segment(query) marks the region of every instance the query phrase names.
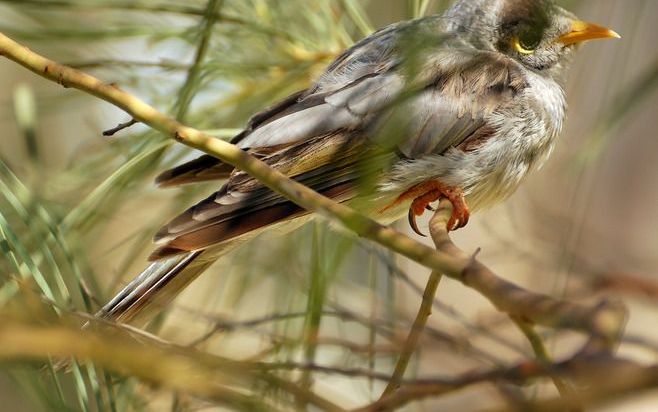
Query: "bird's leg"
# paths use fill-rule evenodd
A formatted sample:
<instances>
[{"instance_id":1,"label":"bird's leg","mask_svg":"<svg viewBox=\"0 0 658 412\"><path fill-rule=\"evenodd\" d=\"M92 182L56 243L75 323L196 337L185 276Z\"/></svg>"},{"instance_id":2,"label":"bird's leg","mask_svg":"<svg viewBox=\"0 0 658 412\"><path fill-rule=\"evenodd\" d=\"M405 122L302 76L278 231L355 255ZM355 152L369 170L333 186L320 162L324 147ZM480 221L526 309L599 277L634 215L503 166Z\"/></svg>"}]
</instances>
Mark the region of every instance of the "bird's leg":
<instances>
[{"instance_id":1,"label":"bird's leg","mask_svg":"<svg viewBox=\"0 0 658 412\"><path fill-rule=\"evenodd\" d=\"M416 221L417 216L421 216L425 210L433 210L430 204L440 199L445 198L452 202L453 209L451 217L447 224L447 230L455 230L464 227L468 223L470 215L469 209L462 190L456 187L452 187L444 184L437 180L431 180L413 186L398 197L392 206L413 198L409 211L409 223L413 230L418 234L424 236L418 228Z\"/></svg>"}]
</instances>

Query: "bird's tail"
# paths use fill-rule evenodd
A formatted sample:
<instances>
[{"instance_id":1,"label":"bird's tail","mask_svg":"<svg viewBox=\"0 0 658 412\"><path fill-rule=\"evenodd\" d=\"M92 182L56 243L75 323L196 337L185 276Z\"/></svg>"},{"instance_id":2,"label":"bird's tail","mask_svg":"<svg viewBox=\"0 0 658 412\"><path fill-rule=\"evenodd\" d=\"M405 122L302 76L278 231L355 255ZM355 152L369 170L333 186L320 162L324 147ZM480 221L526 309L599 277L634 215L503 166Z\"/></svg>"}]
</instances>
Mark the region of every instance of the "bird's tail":
<instances>
[{"instance_id":1,"label":"bird's tail","mask_svg":"<svg viewBox=\"0 0 658 412\"><path fill-rule=\"evenodd\" d=\"M144 315L148 315L153 309L163 308L191 282L213 263L214 259L203 259L203 251L196 251L158 261L152 263L124 288L96 314L99 318L125 323L133 323L139 321Z\"/></svg>"}]
</instances>

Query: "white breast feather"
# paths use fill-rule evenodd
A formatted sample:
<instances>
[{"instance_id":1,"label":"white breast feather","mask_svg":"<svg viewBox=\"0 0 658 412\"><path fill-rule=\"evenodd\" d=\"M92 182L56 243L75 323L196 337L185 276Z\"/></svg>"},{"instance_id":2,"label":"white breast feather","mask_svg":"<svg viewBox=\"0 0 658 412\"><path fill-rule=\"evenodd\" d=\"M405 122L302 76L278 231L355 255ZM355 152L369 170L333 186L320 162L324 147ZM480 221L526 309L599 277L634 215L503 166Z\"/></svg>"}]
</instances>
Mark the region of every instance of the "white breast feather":
<instances>
[{"instance_id":1,"label":"white breast feather","mask_svg":"<svg viewBox=\"0 0 658 412\"><path fill-rule=\"evenodd\" d=\"M469 152L454 148L441 155L433 154L418 159L402 161L393 168L390 174L379 187L383 196L394 192L402 193L415 184L436 178L445 184L461 188L465 192L470 208L475 211L503 200L511 195L525 176L532 170L541 167L550 154L563 124L566 108L565 98L561 87L553 81L532 73L528 77L529 86L510 104L495 111L486 118L487 123L495 128L496 133L477 149Z\"/></svg>"}]
</instances>

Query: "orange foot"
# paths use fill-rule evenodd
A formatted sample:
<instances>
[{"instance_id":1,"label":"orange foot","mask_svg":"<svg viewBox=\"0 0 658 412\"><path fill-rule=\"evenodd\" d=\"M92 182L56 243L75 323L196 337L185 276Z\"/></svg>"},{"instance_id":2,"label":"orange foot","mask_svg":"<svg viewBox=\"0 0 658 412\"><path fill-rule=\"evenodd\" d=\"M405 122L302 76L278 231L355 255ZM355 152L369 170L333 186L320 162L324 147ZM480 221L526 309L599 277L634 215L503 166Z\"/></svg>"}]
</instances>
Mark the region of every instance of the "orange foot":
<instances>
[{"instance_id":1,"label":"orange foot","mask_svg":"<svg viewBox=\"0 0 658 412\"><path fill-rule=\"evenodd\" d=\"M453 231L463 227L468 223L470 215L469 209L463 193L459 188L447 186L436 180L431 180L416 185L412 187L398 197L392 206L408 200L413 199L408 216L411 228L419 235L425 236L418 228L416 221L417 216L421 216L425 210L433 210L430 204L440 199L445 198L451 202L453 207L453 211L450 219L447 224L447 230Z\"/></svg>"}]
</instances>

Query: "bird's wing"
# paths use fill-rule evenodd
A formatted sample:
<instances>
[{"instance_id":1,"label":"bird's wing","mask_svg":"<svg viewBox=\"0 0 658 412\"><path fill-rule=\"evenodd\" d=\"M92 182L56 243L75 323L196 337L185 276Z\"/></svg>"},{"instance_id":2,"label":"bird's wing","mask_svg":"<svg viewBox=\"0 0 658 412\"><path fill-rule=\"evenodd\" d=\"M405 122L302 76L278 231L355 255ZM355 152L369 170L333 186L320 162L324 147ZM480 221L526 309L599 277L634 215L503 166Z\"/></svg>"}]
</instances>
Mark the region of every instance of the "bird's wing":
<instances>
[{"instance_id":1,"label":"bird's wing","mask_svg":"<svg viewBox=\"0 0 658 412\"><path fill-rule=\"evenodd\" d=\"M210 155L202 155L197 158L163 172L157 176L155 182L160 187L173 187L181 185L216 180L220 180L227 179L233 170L233 166L224 163L220 160ZM297 103L302 96L308 91L302 90L291 95L279 102L254 115L249 121L246 128L240 133L231 139L231 143L237 144L247 136L252 131L268 120L278 116Z\"/></svg>"},{"instance_id":2,"label":"bird's wing","mask_svg":"<svg viewBox=\"0 0 658 412\"><path fill-rule=\"evenodd\" d=\"M493 53L451 49L429 55L408 83L403 70L390 68L382 72L374 72L332 89L318 86L252 120L253 129L240 136L238 145L285 174L337 201L344 201L354 196L358 189L358 181L365 173L362 167L385 148L385 166L400 156L415 160L428 154L440 154L453 147L471 150L495 132L496 125L487 121L488 115L515 97L525 86L525 80L519 67L512 61ZM162 245L151 257L157 259L190 251L204 249L260 227L301 215L304 211L242 172L232 171L228 181L219 191L182 214L162 229L155 238ZM334 70L351 65L344 58L339 65L332 65ZM375 162L373 168L381 167L383 163Z\"/></svg>"},{"instance_id":3,"label":"bird's wing","mask_svg":"<svg viewBox=\"0 0 658 412\"><path fill-rule=\"evenodd\" d=\"M236 171L221 189L178 216L157 233L156 242L162 246L152 254L151 259L155 260L195 250L201 250L259 228L305 214L304 210L272 191L245 173ZM352 198L359 189L358 181L365 174L374 173L365 169L378 167L391 158L393 154L376 152L364 136L355 136L352 132L342 131L287 147L262 158L269 165L305 185L339 202Z\"/></svg>"},{"instance_id":4,"label":"bird's wing","mask_svg":"<svg viewBox=\"0 0 658 412\"><path fill-rule=\"evenodd\" d=\"M379 121L380 132L373 139L393 140L402 154L409 159L416 159L429 154L442 154L453 147L468 151L476 148L497 130L498 126L491 116L494 112L513 101L528 85L520 65L512 60L496 53L467 50L452 50L434 54L419 69L410 88L412 92L410 97L402 101Z\"/></svg>"},{"instance_id":5,"label":"bird's wing","mask_svg":"<svg viewBox=\"0 0 658 412\"><path fill-rule=\"evenodd\" d=\"M376 103L384 104L387 99L399 92L402 85L398 77L386 77L375 80L371 79L385 73L399 63L399 59L394 57L394 49L399 36L399 29L410 23L396 23L380 30L359 42L339 56L327 69L317 82L308 89L297 92L278 103L258 113L251 118L244 130L230 141L245 149L253 149L289 143L298 140L310 139L333 130L346 129L358 127L364 120L364 116L351 113L349 106L333 106L324 100L336 92L351 93L356 97L361 96L362 104L354 100L353 105L365 106L365 99L370 96L377 97L368 102L370 112L376 110ZM155 180L160 187L171 187L180 185L228 178L233 168L208 155L204 155L160 174Z\"/></svg>"}]
</instances>

